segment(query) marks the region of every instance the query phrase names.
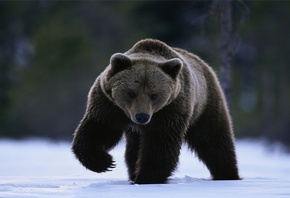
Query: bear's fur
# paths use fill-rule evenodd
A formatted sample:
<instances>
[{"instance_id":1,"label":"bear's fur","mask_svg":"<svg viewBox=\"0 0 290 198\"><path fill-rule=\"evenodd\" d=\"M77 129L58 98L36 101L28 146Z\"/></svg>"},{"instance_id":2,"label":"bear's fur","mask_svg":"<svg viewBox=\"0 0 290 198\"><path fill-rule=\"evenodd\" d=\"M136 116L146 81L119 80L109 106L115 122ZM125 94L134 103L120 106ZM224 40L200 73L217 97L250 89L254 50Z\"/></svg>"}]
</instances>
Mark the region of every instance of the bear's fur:
<instances>
[{"instance_id":1,"label":"bear's fur","mask_svg":"<svg viewBox=\"0 0 290 198\"><path fill-rule=\"evenodd\" d=\"M128 52L115 54L111 57L110 64L100 75L96 80L89 93L86 112L75 132L72 147L73 152L79 160L86 168L99 173L107 171L115 167L112 156L107 153L120 141L123 133L126 139L125 159L128 169L129 179L133 182L139 184L166 183L178 165L180 150L183 142L187 143L190 149L195 152L201 161L206 165L210 172L213 180L234 180L239 179L231 120L223 94L216 76L212 69L196 55L180 49L170 47L161 41L146 39L138 42Z\"/></svg>"}]
</instances>

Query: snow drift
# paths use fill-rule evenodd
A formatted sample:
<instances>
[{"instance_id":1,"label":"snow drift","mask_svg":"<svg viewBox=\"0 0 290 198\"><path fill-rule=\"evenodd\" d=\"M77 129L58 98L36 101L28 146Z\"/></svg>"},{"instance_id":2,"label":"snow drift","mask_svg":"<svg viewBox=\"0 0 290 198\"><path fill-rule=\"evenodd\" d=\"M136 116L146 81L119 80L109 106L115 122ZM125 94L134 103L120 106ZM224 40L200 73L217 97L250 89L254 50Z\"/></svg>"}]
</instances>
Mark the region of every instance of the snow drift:
<instances>
[{"instance_id":1,"label":"snow drift","mask_svg":"<svg viewBox=\"0 0 290 198\"><path fill-rule=\"evenodd\" d=\"M87 170L76 160L70 150L70 144L66 142L59 142L57 143L44 140L28 140L22 141L0 140L0 197L41 197L45 196L54 197L125 197L149 197L153 198L168 197L233 197L237 198L242 197L253 197L257 198L274 197L286 197L290 196L290 156L275 151L275 149L269 152L262 141L237 141L237 153L240 171L243 180L237 181L211 181L209 173L205 166L198 161L194 154L188 151L186 147L183 147L178 170L171 179L169 184L147 185L131 185L127 180L127 174L123 156L125 148L124 143L120 143L111 153L116 161L117 166L113 171L101 174L97 174Z\"/></svg>"}]
</instances>

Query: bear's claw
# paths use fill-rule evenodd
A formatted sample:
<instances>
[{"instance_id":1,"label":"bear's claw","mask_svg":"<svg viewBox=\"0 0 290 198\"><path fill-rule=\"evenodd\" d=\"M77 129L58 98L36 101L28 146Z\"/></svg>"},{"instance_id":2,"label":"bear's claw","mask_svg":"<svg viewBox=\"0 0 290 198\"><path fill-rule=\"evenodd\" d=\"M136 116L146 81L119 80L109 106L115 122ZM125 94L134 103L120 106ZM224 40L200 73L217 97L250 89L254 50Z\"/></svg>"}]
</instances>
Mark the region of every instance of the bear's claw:
<instances>
[{"instance_id":1,"label":"bear's claw","mask_svg":"<svg viewBox=\"0 0 290 198\"><path fill-rule=\"evenodd\" d=\"M106 171L113 171L111 169L115 168L116 166L115 161L112 161L112 164L108 167Z\"/></svg>"}]
</instances>

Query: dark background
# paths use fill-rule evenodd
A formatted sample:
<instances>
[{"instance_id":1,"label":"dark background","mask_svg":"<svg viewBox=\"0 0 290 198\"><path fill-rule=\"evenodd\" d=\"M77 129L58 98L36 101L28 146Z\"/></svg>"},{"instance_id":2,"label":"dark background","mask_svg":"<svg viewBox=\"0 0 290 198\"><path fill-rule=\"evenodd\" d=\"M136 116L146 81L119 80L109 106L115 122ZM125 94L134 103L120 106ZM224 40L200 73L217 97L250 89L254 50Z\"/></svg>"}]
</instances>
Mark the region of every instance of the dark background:
<instances>
[{"instance_id":1,"label":"dark background","mask_svg":"<svg viewBox=\"0 0 290 198\"><path fill-rule=\"evenodd\" d=\"M60 139L71 140L73 133L84 113L88 91L99 73L108 65L110 57L113 53L126 51L139 40L145 38L157 38L173 46L185 49L195 53L212 66L220 77L220 36L221 32L217 14L212 9L213 1L57 1L39 0L37 1L0 1L0 137L20 138L33 137L45 137L53 139ZM279 141L290 148L290 17L290 1L248 1L238 0L232 2L233 39L232 44L233 53L232 70L232 89L231 112L233 119L235 133L238 138L244 137L263 138L274 142Z\"/></svg>"}]
</instances>

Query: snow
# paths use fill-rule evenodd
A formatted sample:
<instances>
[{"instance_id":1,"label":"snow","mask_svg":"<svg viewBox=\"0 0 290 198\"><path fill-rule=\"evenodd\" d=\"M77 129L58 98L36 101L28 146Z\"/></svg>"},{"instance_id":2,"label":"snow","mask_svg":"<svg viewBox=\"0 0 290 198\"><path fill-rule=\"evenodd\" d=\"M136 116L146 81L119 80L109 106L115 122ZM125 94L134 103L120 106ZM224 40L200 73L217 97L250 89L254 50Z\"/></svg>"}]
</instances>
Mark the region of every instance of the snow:
<instances>
[{"instance_id":1,"label":"snow","mask_svg":"<svg viewBox=\"0 0 290 198\"><path fill-rule=\"evenodd\" d=\"M211 181L209 173L205 166L199 162L195 155L188 151L186 147L183 147L178 170L172 177L169 184L147 185L131 185L127 180L127 176L126 167L124 163L124 142L120 143L111 153L116 161L117 166L113 171L101 174L97 174L83 168L70 151L70 144L67 142L53 142L45 140L33 139L22 141L0 140L0 198L5 197L99 197L97 198L110 197L127 198L132 197L136 198L143 197L149 198L172 197L221 197L226 198L253 197L257 198L274 197L290 197L290 156L277 151L275 148L269 151L263 141L257 141L241 140L237 141L237 153L239 164L240 173L244 180L237 181Z\"/></svg>"}]
</instances>

